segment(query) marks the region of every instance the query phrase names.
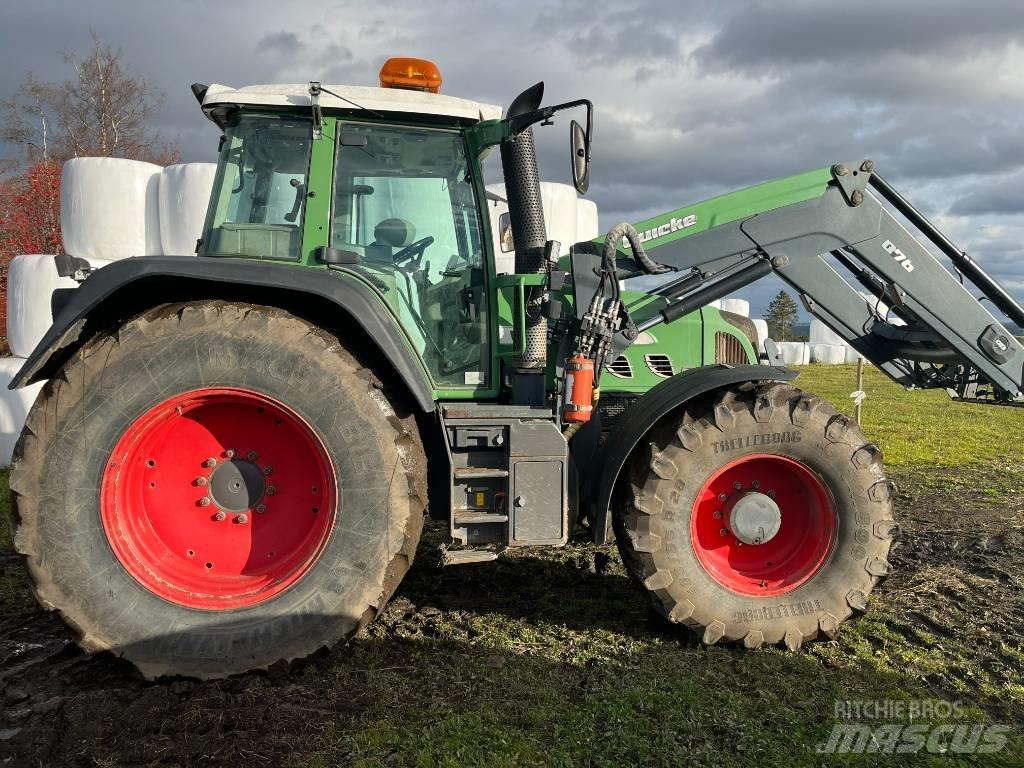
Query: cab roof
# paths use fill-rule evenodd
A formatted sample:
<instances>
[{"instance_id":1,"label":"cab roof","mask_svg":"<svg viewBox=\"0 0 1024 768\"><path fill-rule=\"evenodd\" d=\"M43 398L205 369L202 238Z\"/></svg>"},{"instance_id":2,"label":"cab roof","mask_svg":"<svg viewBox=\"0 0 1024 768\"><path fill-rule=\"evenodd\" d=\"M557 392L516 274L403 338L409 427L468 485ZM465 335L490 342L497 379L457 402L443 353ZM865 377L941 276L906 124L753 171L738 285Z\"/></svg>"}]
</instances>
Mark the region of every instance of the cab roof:
<instances>
[{"instance_id":1,"label":"cab roof","mask_svg":"<svg viewBox=\"0 0 1024 768\"><path fill-rule=\"evenodd\" d=\"M471 121L498 119L502 114L502 107L445 95L405 89L334 85L324 85L319 100L321 108L358 112L360 107L366 112L420 114ZM233 106L310 107L309 84L254 85L237 88L214 83L208 87L202 101L203 110L214 120L217 107ZM332 90L338 97L326 92Z\"/></svg>"}]
</instances>

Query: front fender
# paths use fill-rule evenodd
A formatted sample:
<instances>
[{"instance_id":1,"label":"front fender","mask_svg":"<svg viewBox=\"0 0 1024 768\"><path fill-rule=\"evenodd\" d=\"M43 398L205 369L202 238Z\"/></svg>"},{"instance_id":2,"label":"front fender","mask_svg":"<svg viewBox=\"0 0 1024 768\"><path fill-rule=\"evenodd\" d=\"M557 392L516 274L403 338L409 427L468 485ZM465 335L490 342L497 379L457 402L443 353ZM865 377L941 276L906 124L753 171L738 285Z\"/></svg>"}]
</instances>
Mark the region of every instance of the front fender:
<instances>
[{"instance_id":1,"label":"front fender","mask_svg":"<svg viewBox=\"0 0 1024 768\"><path fill-rule=\"evenodd\" d=\"M435 408L431 385L400 327L370 287L332 271L234 258L170 257L145 257L119 260L90 275L80 287L75 289L56 317L53 324L9 385L11 389L52 377L68 357L104 326L157 304L211 298L245 297L255 302L281 300L289 306L302 307L316 301L329 303L354 320L400 377L422 411L429 412Z\"/></svg>"},{"instance_id":2,"label":"front fender","mask_svg":"<svg viewBox=\"0 0 1024 768\"><path fill-rule=\"evenodd\" d=\"M694 398L715 390L753 381L791 381L799 374L784 368L754 365L738 366L712 365L687 370L668 379L654 387L635 402L616 420L614 431L592 463L594 479L587 508L595 543L608 543L611 529L610 519L612 498L621 473L632 454L648 431L666 415Z\"/></svg>"}]
</instances>

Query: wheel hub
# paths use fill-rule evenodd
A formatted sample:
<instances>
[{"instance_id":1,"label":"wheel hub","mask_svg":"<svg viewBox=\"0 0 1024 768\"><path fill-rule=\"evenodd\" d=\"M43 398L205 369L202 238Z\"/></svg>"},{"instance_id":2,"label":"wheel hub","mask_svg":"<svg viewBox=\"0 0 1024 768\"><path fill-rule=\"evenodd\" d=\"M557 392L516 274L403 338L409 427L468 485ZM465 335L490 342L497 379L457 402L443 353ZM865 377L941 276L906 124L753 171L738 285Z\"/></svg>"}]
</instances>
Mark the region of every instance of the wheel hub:
<instances>
[{"instance_id":1,"label":"wheel hub","mask_svg":"<svg viewBox=\"0 0 1024 768\"><path fill-rule=\"evenodd\" d=\"M694 501L690 517L690 534L693 551L704 570L721 586L735 593L753 596L772 596L790 592L811 579L827 560L835 544L838 528L837 515L830 495L822 479L809 465L790 457L776 454L750 454L733 460L720 467L705 480Z\"/></svg>"},{"instance_id":2,"label":"wheel hub","mask_svg":"<svg viewBox=\"0 0 1024 768\"><path fill-rule=\"evenodd\" d=\"M771 541L779 531L781 524L781 512L774 500L767 495L756 491L747 491L730 497L725 506L726 524L737 539L747 545L760 545Z\"/></svg>"},{"instance_id":3,"label":"wheel hub","mask_svg":"<svg viewBox=\"0 0 1024 768\"><path fill-rule=\"evenodd\" d=\"M222 387L201 389L175 395L149 409L130 424L111 452L101 481L100 516L107 539L124 569L147 590L169 601L192 609L227 610L256 605L279 595L305 576L315 566L334 528L339 493L332 461L318 435L295 410L265 394L247 389Z\"/></svg>"},{"instance_id":4,"label":"wheel hub","mask_svg":"<svg viewBox=\"0 0 1024 768\"><path fill-rule=\"evenodd\" d=\"M218 507L229 512L241 512L256 506L264 494L266 486L263 471L253 462L247 459L233 459L217 466L209 480L209 491L211 499Z\"/></svg>"}]
</instances>

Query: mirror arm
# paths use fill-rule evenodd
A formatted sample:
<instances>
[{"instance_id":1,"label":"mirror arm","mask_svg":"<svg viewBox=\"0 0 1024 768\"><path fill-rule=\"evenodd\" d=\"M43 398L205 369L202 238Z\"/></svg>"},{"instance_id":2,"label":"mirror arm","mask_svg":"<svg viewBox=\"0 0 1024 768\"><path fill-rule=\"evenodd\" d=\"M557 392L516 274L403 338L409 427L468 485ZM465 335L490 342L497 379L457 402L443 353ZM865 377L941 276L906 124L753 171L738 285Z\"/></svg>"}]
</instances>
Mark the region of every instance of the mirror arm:
<instances>
[{"instance_id":1,"label":"mirror arm","mask_svg":"<svg viewBox=\"0 0 1024 768\"><path fill-rule=\"evenodd\" d=\"M579 99L548 107L544 107L506 120L511 134L517 134L534 124L543 121L547 121L557 112L581 106L585 106L587 110L587 126L586 130L588 159L589 161L590 141L592 126L593 105L589 99Z\"/></svg>"}]
</instances>

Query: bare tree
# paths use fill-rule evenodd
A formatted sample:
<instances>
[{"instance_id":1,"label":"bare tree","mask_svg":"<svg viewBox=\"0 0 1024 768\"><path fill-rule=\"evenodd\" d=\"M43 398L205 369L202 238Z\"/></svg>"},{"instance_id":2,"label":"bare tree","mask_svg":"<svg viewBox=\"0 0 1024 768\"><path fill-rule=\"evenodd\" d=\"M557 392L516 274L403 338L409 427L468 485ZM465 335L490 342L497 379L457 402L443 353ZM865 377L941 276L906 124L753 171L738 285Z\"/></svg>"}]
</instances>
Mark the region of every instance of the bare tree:
<instances>
[{"instance_id":1,"label":"bare tree","mask_svg":"<svg viewBox=\"0 0 1024 768\"><path fill-rule=\"evenodd\" d=\"M13 97L3 102L4 119L0 129L0 141L19 146L24 150L28 163L46 162L50 160L50 144L52 137L52 124L55 119L54 105L60 101L59 92L61 86L40 81L30 73L16 91Z\"/></svg>"},{"instance_id":2,"label":"bare tree","mask_svg":"<svg viewBox=\"0 0 1024 768\"><path fill-rule=\"evenodd\" d=\"M23 147L26 163L57 161L79 156L109 156L158 161L174 159L176 147L163 141L152 125L165 97L144 78L132 75L122 63L122 52L101 41L94 33L92 48L86 56L65 53L64 59L74 71L72 77L62 83L43 82L30 74L13 97L3 104L3 122L0 126L0 140Z\"/></svg>"}]
</instances>

